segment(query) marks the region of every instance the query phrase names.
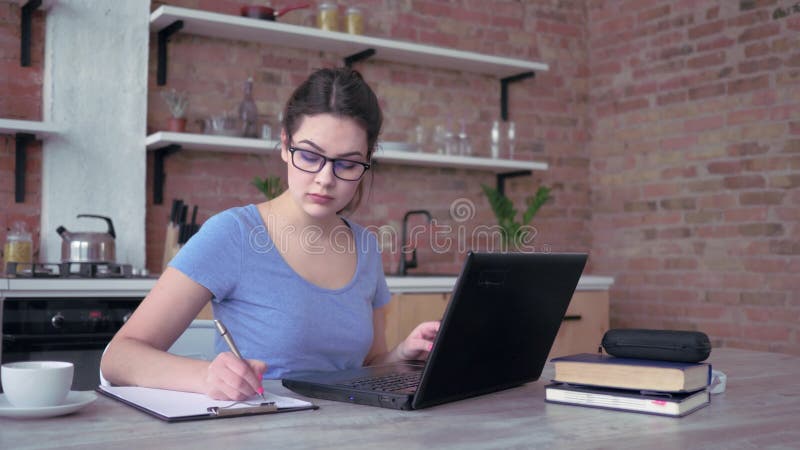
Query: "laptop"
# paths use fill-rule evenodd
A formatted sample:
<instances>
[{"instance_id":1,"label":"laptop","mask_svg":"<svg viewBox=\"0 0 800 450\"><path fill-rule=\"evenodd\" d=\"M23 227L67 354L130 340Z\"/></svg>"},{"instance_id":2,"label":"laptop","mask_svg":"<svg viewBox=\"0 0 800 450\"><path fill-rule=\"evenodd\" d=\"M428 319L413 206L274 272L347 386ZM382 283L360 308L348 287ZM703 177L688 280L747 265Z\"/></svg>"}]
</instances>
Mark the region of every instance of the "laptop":
<instances>
[{"instance_id":1,"label":"laptop","mask_svg":"<svg viewBox=\"0 0 800 450\"><path fill-rule=\"evenodd\" d=\"M289 373L282 380L283 385L296 393L310 397L404 410L424 408L509 388L538 380L587 260L588 254L522 253L481 253L469 252L466 258L427 360L369 366L346 370L321 372L303 371Z\"/></svg>"}]
</instances>

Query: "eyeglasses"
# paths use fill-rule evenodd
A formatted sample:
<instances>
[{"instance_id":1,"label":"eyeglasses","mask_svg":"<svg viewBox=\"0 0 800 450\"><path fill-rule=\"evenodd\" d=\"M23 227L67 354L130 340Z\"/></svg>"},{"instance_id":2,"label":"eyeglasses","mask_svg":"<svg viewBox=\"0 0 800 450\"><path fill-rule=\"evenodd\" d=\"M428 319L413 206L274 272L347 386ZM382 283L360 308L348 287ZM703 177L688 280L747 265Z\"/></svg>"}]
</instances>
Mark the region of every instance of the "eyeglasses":
<instances>
[{"instance_id":1,"label":"eyeglasses","mask_svg":"<svg viewBox=\"0 0 800 450\"><path fill-rule=\"evenodd\" d=\"M329 158L316 152L291 146L290 145L289 150L292 156L292 164L298 169L310 173L319 173L328 161L333 162L333 174L338 178L347 181L358 181L371 166L367 163L347 159L335 158Z\"/></svg>"}]
</instances>

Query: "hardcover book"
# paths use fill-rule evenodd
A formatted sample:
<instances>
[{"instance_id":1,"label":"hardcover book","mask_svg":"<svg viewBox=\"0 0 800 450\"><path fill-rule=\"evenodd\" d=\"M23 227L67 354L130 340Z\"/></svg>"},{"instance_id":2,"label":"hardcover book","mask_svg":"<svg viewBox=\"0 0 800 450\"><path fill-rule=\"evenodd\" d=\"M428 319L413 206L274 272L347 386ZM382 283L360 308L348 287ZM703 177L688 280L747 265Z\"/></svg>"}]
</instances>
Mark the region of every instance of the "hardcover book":
<instances>
[{"instance_id":1,"label":"hardcover book","mask_svg":"<svg viewBox=\"0 0 800 450\"><path fill-rule=\"evenodd\" d=\"M572 385L559 383L554 383L545 387L545 401L552 403L585 406L598 408L680 417L687 415L709 404L710 396L706 389L690 393L664 393Z\"/></svg>"},{"instance_id":2,"label":"hardcover book","mask_svg":"<svg viewBox=\"0 0 800 450\"><path fill-rule=\"evenodd\" d=\"M669 392L693 392L704 388L709 384L711 376L711 365L706 363L692 363L624 358L598 354L585 353L551 359L555 368L554 382L623 389Z\"/></svg>"}]
</instances>

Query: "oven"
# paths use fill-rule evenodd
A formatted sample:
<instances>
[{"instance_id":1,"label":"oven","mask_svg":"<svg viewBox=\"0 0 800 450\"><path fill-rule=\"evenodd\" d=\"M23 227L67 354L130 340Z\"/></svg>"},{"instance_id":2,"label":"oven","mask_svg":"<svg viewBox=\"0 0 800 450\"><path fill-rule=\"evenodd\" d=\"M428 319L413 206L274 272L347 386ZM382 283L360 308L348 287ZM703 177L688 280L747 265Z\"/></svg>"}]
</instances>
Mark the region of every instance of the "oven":
<instances>
[{"instance_id":1,"label":"oven","mask_svg":"<svg viewBox=\"0 0 800 450\"><path fill-rule=\"evenodd\" d=\"M2 335L2 347L0 357L1 363L36 360L49 360L68 361L75 364L72 390L94 390L99 384L99 365L103 351L114 335L122 326L145 297L156 280L129 275L97 278L97 272L92 270L89 278L69 272L62 276L49 270L50 277L26 277L17 275L12 278L0 279L0 297L0 331Z\"/></svg>"},{"instance_id":2,"label":"oven","mask_svg":"<svg viewBox=\"0 0 800 450\"><path fill-rule=\"evenodd\" d=\"M2 363L37 360L53 360L74 362L75 368L72 390L92 390L99 385L99 365L103 350L140 302L142 298L23 298L9 297L2 299Z\"/></svg>"}]
</instances>

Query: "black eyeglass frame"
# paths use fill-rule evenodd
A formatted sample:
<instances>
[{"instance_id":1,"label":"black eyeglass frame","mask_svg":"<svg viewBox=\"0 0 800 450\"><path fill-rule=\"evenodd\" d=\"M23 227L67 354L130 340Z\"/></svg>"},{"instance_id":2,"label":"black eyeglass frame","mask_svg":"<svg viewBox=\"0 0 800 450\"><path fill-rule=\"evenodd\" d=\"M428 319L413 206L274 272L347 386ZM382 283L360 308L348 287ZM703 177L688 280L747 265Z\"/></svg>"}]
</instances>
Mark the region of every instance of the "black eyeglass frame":
<instances>
[{"instance_id":1,"label":"black eyeglass frame","mask_svg":"<svg viewBox=\"0 0 800 450\"><path fill-rule=\"evenodd\" d=\"M370 168L372 164L345 158L330 158L324 155L314 151L289 145L288 151L290 152L292 165L299 170L309 173L319 173L330 160L333 163L332 170L335 177L345 181L359 181ZM294 160L296 151L307 152L322 158L322 162L316 170L309 170L298 166ZM356 164L362 166L364 169L357 179L342 178L337 172L335 163L340 161Z\"/></svg>"}]
</instances>

